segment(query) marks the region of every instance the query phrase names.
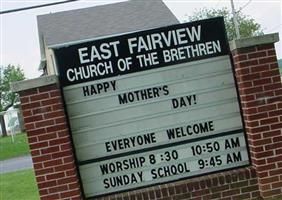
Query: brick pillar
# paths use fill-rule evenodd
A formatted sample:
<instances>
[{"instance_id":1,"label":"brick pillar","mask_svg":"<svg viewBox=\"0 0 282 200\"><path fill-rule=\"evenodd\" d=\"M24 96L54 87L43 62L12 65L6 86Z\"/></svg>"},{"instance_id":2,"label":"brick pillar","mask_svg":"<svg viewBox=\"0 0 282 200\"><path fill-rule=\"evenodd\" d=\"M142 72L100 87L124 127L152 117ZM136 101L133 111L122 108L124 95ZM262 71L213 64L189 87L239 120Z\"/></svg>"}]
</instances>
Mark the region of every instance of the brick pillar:
<instances>
[{"instance_id":1,"label":"brick pillar","mask_svg":"<svg viewBox=\"0 0 282 200\"><path fill-rule=\"evenodd\" d=\"M274 43L278 41L278 34L270 34L268 35L232 41L231 46L235 67L236 74L243 111L244 118L251 156L252 164L255 168L257 174L260 193L263 198L273 197L282 195L282 86L274 47Z\"/></svg>"},{"instance_id":2,"label":"brick pillar","mask_svg":"<svg viewBox=\"0 0 282 200\"><path fill-rule=\"evenodd\" d=\"M19 92L26 130L32 157L35 174L41 200L65 199L74 200L82 199L81 191L71 142L65 114L60 91L57 85L57 81L56 76L49 76L51 77L46 77L14 83L13 90Z\"/></svg>"}]
</instances>

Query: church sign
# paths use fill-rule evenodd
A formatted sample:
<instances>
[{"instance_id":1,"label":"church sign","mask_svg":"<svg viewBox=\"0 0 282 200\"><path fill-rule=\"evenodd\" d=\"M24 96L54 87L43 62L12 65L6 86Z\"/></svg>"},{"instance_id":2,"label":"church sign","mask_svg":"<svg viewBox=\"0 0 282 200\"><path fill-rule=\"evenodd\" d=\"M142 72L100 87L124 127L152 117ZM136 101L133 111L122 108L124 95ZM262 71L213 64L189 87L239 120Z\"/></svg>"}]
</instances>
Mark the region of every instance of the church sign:
<instances>
[{"instance_id":1,"label":"church sign","mask_svg":"<svg viewBox=\"0 0 282 200\"><path fill-rule=\"evenodd\" d=\"M165 183L249 165L249 158L240 109L230 56L230 52L222 18L211 19L169 26L83 42L54 48L55 57L68 115L79 170L86 198Z\"/></svg>"}]
</instances>

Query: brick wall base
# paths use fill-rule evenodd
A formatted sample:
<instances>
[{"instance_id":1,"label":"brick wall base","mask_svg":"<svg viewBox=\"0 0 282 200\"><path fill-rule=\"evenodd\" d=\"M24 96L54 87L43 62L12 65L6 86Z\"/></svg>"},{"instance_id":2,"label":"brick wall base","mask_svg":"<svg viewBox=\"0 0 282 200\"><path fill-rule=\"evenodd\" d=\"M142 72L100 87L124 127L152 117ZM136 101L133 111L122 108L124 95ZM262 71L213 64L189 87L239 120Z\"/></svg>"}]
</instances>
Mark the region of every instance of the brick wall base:
<instances>
[{"instance_id":1,"label":"brick wall base","mask_svg":"<svg viewBox=\"0 0 282 200\"><path fill-rule=\"evenodd\" d=\"M60 91L56 84L45 86L19 92L20 98L28 140L38 187L41 200L65 199L72 200L77 200L82 199L81 191L73 151L72 145L68 128Z\"/></svg>"},{"instance_id":2,"label":"brick wall base","mask_svg":"<svg viewBox=\"0 0 282 200\"><path fill-rule=\"evenodd\" d=\"M108 196L100 198L93 198L93 200L147 200L151 199L164 200L182 200L186 199L193 200L208 200L212 199L229 200L256 199L260 199L260 193L258 189L257 180L256 174L254 168L242 168L244 169L230 171L201 177L183 181L167 184L157 186L139 190L113 195Z\"/></svg>"}]
</instances>

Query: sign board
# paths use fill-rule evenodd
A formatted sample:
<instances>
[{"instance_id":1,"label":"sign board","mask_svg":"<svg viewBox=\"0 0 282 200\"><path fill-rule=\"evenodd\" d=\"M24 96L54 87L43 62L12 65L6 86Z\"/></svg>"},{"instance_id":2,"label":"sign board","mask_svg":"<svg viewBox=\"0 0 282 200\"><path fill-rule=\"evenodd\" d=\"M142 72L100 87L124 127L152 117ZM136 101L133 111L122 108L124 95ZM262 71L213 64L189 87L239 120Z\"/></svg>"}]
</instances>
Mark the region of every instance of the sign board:
<instances>
[{"instance_id":1,"label":"sign board","mask_svg":"<svg viewBox=\"0 0 282 200\"><path fill-rule=\"evenodd\" d=\"M211 19L159 28L95 40L54 49L60 80L62 86L81 178L86 198L168 182L249 165L249 159L231 63L229 55L229 47L226 39L223 18L218 18Z\"/></svg>"}]
</instances>

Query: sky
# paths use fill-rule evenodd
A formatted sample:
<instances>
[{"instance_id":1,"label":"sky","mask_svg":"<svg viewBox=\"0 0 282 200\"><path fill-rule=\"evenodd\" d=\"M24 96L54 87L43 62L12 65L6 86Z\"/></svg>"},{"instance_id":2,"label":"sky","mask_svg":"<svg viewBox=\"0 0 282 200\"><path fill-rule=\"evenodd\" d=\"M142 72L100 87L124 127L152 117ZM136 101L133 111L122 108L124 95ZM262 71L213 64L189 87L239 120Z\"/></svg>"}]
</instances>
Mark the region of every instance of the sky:
<instances>
[{"instance_id":1,"label":"sky","mask_svg":"<svg viewBox=\"0 0 282 200\"><path fill-rule=\"evenodd\" d=\"M94 6L118 2L117 0L81 0L81 1L35 9L0 15L0 65L5 66L9 64L20 65L28 79L39 77L41 73L37 70L40 62L40 53L38 35L36 16L39 15L63 11ZM248 15L261 25L265 34L278 32L279 34L280 40L282 40L282 16L281 12L282 8L282 0L234 0L235 8L237 10L241 10L244 14ZM191 15L196 11L204 7L209 8L217 8L226 7L231 10L231 5L230 0L162 0L179 20L181 22L187 21L187 16ZM45 0L41 1L37 0L0 0L0 10L2 11L7 10L54 2L59 2L55 0ZM280 41L275 44L277 57L282 59L282 42Z\"/></svg>"}]
</instances>

